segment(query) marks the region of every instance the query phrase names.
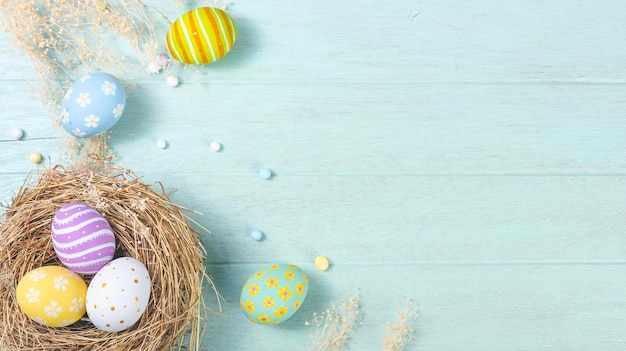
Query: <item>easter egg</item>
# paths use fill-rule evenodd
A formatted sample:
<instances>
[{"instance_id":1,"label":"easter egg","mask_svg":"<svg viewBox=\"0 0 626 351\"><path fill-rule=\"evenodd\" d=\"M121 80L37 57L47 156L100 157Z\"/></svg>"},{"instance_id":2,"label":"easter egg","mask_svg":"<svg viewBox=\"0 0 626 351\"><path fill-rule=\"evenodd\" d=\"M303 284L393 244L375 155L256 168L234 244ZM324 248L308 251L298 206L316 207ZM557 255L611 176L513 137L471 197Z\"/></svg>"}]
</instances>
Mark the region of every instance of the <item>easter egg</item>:
<instances>
[{"instance_id":1,"label":"easter egg","mask_svg":"<svg viewBox=\"0 0 626 351\"><path fill-rule=\"evenodd\" d=\"M71 203L61 207L55 214L52 221L51 232L53 248L57 256L64 266L77 273L85 275L94 274L106 264L113 259L115 251L115 237L110 225L103 216L90 206L80 203Z\"/></svg>"},{"instance_id":2,"label":"easter egg","mask_svg":"<svg viewBox=\"0 0 626 351\"><path fill-rule=\"evenodd\" d=\"M124 88L118 79L109 73L101 72L93 72L74 82L64 95L61 105L60 118L62 127L73 136L83 138L95 136L108 130L119 120L125 108L126 96Z\"/></svg>"},{"instance_id":3,"label":"easter egg","mask_svg":"<svg viewBox=\"0 0 626 351\"><path fill-rule=\"evenodd\" d=\"M20 309L31 319L40 324L52 327L63 327L72 324L80 319L85 314L85 302L87 286L82 277L64 267L58 266L43 266L29 272L20 279L16 289L16 298Z\"/></svg>"},{"instance_id":4,"label":"easter egg","mask_svg":"<svg viewBox=\"0 0 626 351\"><path fill-rule=\"evenodd\" d=\"M227 13L220 9L208 7L201 7L187 12L173 22L166 36L166 41L169 53L176 59L184 63L201 65L217 61L228 53L234 45L237 31L234 21Z\"/></svg>"},{"instance_id":5,"label":"easter egg","mask_svg":"<svg viewBox=\"0 0 626 351\"><path fill-rule=\"evenodd\" d=\"M96 327L104 331L113 332L121 331L130 327L140 319L146 308L150 297L151 289L151 281L146 267L139 260L129 257L120 257L108 263L93 277L87 289L86 298L86 310L90 320Z\"/></svg>"},{"instance_id":6,"label":"easter egg","mask_svg":"<svg viewBox=\"0 0 626 351\"><path fill-rule=\"evenodd\" d=\"M308 289L308 280L307 276L299 267L289 264L273 264L264 269L259 270L248 279L242 289L240 297L240 307L247 318L254 323L271 325L283 322L289 318L298 310L305 299Z\"/></svg>"}]
</instances>

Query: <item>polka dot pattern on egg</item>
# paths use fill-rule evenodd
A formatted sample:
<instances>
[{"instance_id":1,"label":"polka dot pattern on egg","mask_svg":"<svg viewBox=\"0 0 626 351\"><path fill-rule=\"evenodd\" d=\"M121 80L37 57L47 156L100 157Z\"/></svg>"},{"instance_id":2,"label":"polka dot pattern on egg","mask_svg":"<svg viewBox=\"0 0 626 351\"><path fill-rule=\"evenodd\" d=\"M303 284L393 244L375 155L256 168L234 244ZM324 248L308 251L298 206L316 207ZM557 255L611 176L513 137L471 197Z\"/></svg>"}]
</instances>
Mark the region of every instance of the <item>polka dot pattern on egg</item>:
<instances>
[{"instance_id":1,"label":"polka dot pattern on egg","mask_svg":"<svg viewBox=\"0 0 626 351\"><path fill-rule=\"evenodd\" d=\"M151 291L151 284L147 269L140 261L130 257L120 257L108 263L94 276L88 287L86 297L86 310L90 320L97 328L110 332L122 331L134 325L142 316L147 306Z\"/></svg>"}]
</instances>

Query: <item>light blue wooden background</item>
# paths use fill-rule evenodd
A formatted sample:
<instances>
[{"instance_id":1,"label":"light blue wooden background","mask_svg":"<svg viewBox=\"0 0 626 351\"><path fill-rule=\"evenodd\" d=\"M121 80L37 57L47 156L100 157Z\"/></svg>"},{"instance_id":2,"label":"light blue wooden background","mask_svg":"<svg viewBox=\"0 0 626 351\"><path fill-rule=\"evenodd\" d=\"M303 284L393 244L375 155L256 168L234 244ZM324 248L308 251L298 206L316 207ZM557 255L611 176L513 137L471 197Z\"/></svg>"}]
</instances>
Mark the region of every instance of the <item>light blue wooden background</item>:
<instances>
[{"instance_id":1,"label":"light blue wooden background","mask_svg":"<svg viewBox=\"0 0 626 351\"><path fill-rule=\"evenodd\" d=\"M379 350L386 327L411 298L421 317L414 322L415 338L407 350L626 350L626 237L623 212L626 207L626 4L621 1L574 0L570 1L423 0L359 1L268 1L238 0L228 8L240 29L235 49L223 60L199 70L178 71L182 84L174 89L165 86L163 74L136 79L137 89L130 91L125 116L112 130L109 146L117 153L116 163L142 175L147 182L162 181L166 187L178 189L171 199L205 214L196 218L213 232L203 238L208 250L207 266L225 300L227 318L213 317L207 322L204 346L216 350L306 350L311 343L304 323L312 314L359 291L363 322L351 341L352 350ZM34 166L27 158L33 150L59 160L59 131L52 127L50 114L30 92L35 79L22 53L9 51L4 37L0 43L0 100L3 105L0 133L0 197L6 204ZM311 275L311 292L301 311L288 322L276 328L253 325L238 311L238 292L249 274L273 261L298 264ZM186 10L165 0L149 2L173 20ZM329 256L333 267L325 272L316 271L312 262L317 254ZM256 173L260 167L270 167L277 175L270 181L261 180ZM13 141L8 137L12 126L26 130L25 140ZM252 242L247 233L255 227L267 234L263 242ZM213 139L223 143L223 151L215 154L208 147ZM169 141L167 150L155 148L157 138Z\"/></svg>"}]
</instances>

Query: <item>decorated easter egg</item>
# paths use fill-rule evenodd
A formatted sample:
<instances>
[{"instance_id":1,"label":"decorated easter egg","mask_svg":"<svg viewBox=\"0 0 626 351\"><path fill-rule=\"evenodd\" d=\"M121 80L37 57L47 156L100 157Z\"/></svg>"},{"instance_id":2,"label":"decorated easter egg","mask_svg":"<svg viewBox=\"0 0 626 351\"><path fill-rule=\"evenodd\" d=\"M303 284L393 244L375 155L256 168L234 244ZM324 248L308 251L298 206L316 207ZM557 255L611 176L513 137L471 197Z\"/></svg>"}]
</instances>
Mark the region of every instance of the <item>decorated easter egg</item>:
<instances>
[{"instance_id":1,"label":"decorated easter egg","mask_svg":"<svg viewBox=\"0 0 626 351\"><path fill-rule=\"evenodd\" d=\"M227 54L231 49L235 42L237 29L234 22L228 14L220 9L208 7L201 7L185 13L172 24L166 35L166 41L169 53L176 59L185 63L192 64L204 64L213 62L218 60Z\"/></svg>"},{"instance_id":2,"label":"decorated easter egg","mask_svg":"<svg viewBox=\"0 0 626 351\"><path fill-rule=\"evenodd\" d=\"M64 266L77 273L85 275L95 274L106 264L113 259L115 251L115 237L110 225L103 216L90 206L80 203L71 203L61 207L54 215L51 228L52 243L55 253Z\"/></svg>"},{"instance_id":3,"label":"decorated easter egg","mask_svg":"<svg viewBox=\"0 0 626 351\"><path fill-rule=\"evenodd\" d=\"M62 100L60 115L61 124L66 131L75 136L82 138L95 136L108 130L120 119L125 107L126 97L124 88L118 79L109 73L101 72L95 72L85 76L74 82L66 92Z\"/></svg>"},{"instance_id":4,"label":"decorated easter egg","mask_svg":"<svg viewBox=\"0 0 626 351\"><path fill-rule=\"evenodd\" d=\"M58 266L43 266L29 272L20 279L16 289L16 298L21 311L31 319L40 324L52 327L63 327L72 324L80 319L85 314L85 302L87 286L82 277L64 267Z\"/></svg>"},{"instance_id":5,"label":"decorated easter egg","mask_svg":"<svg viewBox=\"0 0 626 351\"><path fill-rule=\"evenodd\" d=\"M151 289L151 281L147 269L139 260L129 257L120 257L108 263L93 277L87 289L86 300L86 310L90 320L96 327L104 331L113 332L121 331L130 327L140 319L146 308L150 297Z\"/></svg>"},{"instance_id":6,"label":"decorated easter egg","mask_svg":"<svg viewBox=\"0 0 626 351\"><path fill-rule=\"evenodd\" d=\"M289 264L273 264L264 269L259 270L248 279L242 289L240 297L240 307L247 318L254 323L265 324L278 324L288 319L298 310L305 299L308 289L308 279L306 275L299 267Z\"/></svg>"}]
</instances>

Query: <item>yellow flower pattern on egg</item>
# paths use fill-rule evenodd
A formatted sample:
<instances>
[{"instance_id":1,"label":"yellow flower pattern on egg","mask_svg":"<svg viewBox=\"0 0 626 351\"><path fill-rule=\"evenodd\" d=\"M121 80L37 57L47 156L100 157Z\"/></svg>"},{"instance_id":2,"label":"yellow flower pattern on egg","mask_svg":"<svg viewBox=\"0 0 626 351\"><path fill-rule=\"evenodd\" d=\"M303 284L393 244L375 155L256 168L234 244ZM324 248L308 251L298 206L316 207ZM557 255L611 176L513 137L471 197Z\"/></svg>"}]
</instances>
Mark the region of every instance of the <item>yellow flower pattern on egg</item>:
<instances>
[{"instance_id":1,"label":"yellow flower pattern on egg","mask_svg":"<svg viewBox=\"0 0 626 351\"><path fill-rule=\"evenodd\" d=\"M282 318L286 316L288 314L289 310L288 308L284 306L280 306L278 309L273 312L276 316L278 318Z\"/></svg>"},{"instance_id":2,"label":"yellow flower pattern on egg","mask_svg":"<svg viewBox=\"0 0 626 351\"><path fill-rule=\"evenodd\" d=\"M270 323L271 321L271 317L267 315L261 313L257 320L261 323Z\"/></svg>"},{"instance_id":3,"label":"yellow flower pattern on egg","mask_svg":"<svg viewBox=\"0 0 626 351\"><path fill-rule=\"evenodd\" d=\"M281 288L279 288L279 297L283 299L283 301L288 301L292 294L289 290L289 286L285 286Z\"/></svg>"},{"instance_id":4,"label":"yellow flower pattern on egg","mask_svg":"<svg viewBox=\"0 0 626 351\"><path fill-rule=\"evenodd\" d=\"M287 281L288 279L288 281L293 279L294 277L295 276L293 271L292 270L288 270L286 271L285 272L285 277Z\"/></svg>"},{"instance_id":5,"label":"yellow flower pattern on egg","mask_svg":"<svg viewBox=\"0 0 626 351\"><path fill-rule=\"evenodd\" d=\"M245 283L242 289L240 299L240 307L247 319L254 323L272 325L281 323L290 318L301 306L306 296L308 288L308 279L301 269L295 265L287 264L273 264L264 269L260 270L252 275Z\"/></svg>"},{"instance_id":6,"label":"yellow flower pattern on egg","mask_svg":"<svg viewBox=\"0 0 626 351\"><path fill-rule=\"evenodd\" d=\"M269 277L265 282L270 289L276 287L277 283L278 283L278 279L274 277Z\"/></svg>"},{"instance_id":7,"label":"yellow flower pattern on egg","mask_svg":"<svg viewBox=\"0 0 626 351\"><path fill-rule=\"evenodd\" d=\"M59 266L45 266L33 270L24 275L19 282L16 289L16 297L21 311L34 321L40 324L52 327L63 327L75 323L85 314L85 302L87 286L82 277L66 268Z\"/></svg>"},{"instance_id":8,"label":"yellow flower pattern on egg","mask_svg":"<svg viewBox=\"0 0 626 351\"><path fill-rule=\"evenodd\" d=\"M263 303L262 303L265 308L268 309L275 305L274 300L274 298L270 296L265 296L264 299Z\"/></svg>"},{"instance_id":9,"label":"yellow flower pattern on egg","mask_svg":"<svg viewBox=\"0 0 626 351\"><path fill-rule=\"evenodd\" d=\"M258 272L253 276L257 279L261 278L265 273L264 271L260 271Z\"/></svg>"},{"instance_id":10,"label":"yellow flower pattern on egg","mask_svg":"<svg viewBox=\"0 0 626 351\"><path fill-rule=\"evenodd\" d=\"M259 288L258 284L252 284L249 289L249 293L251 296L255 296L261 289Z\"/></svg>"}]
</instances>

